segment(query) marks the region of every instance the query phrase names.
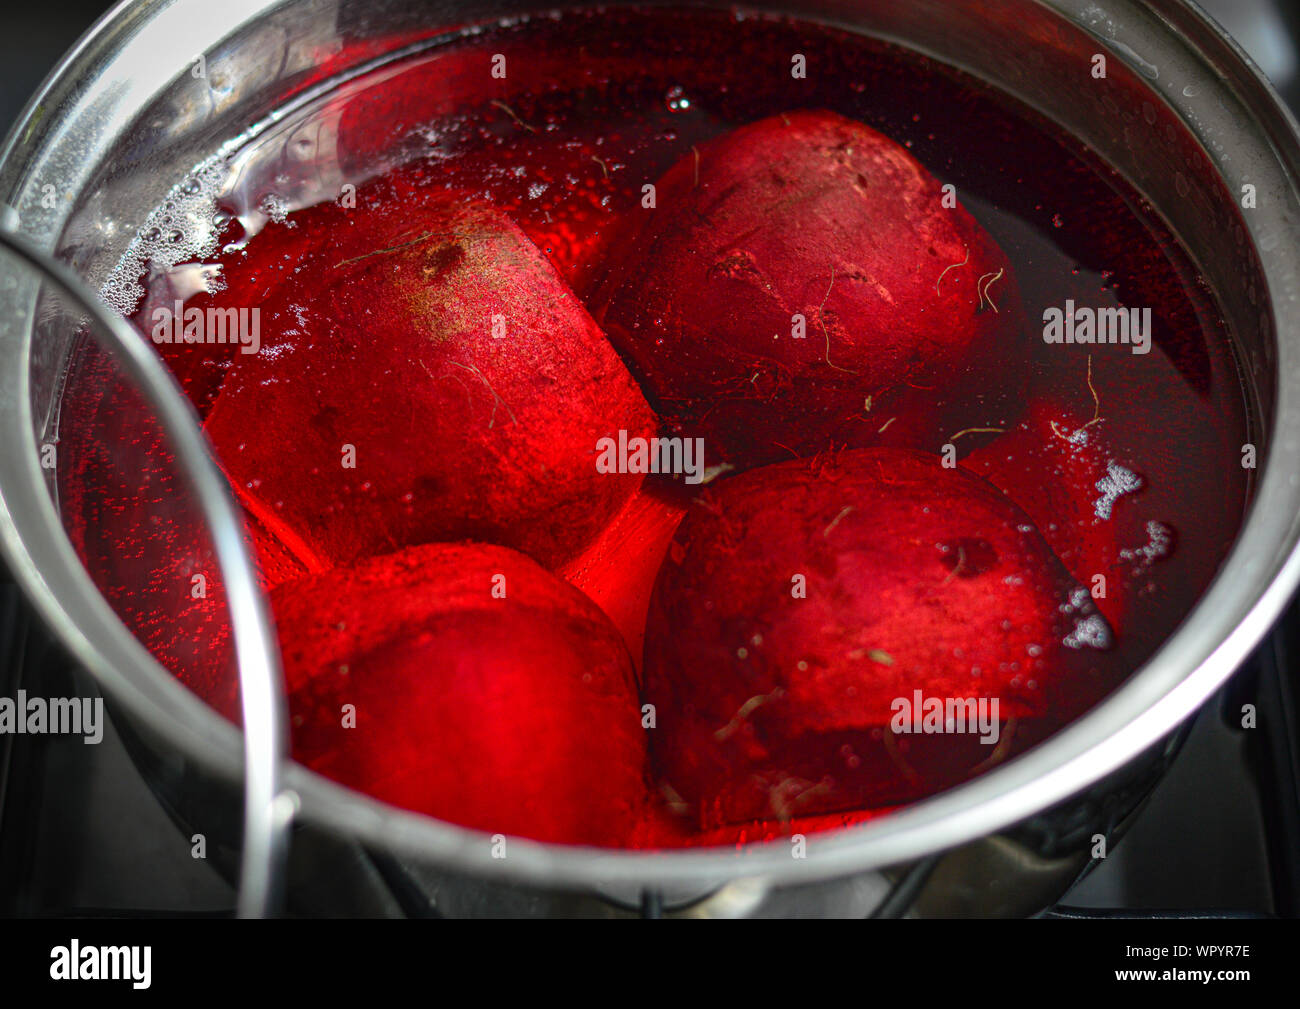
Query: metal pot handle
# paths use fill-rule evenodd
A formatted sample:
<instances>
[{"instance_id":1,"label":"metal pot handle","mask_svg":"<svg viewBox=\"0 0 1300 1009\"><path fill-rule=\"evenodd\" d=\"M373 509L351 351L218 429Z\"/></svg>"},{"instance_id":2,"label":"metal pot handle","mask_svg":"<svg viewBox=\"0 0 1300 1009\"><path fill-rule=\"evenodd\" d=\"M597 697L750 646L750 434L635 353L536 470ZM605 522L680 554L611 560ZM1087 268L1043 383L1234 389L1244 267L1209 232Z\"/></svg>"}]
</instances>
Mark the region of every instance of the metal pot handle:
<instances>
[{"instance_id":1,"label":"metal pot handle","mask_svg":"<svg viewBox=\"0 0 1300 1009\"><path fill-rule=\"evenodd\" d=\"M131 326L101 303L70 269L7 227L0 227L0 246L30 266L83 311L108 335L107 349L131 377L175 451L179 466L208 527L228 600L239 681L243 724L244 784L244 819L237 913L241 917L263 917L277 913L282 906L289 834L298 796L283 787L283 769L288 748L287 705L277 642L244 538L240 512L215 461L196 414L159 357Z\"/></svg>"}]
</instances>

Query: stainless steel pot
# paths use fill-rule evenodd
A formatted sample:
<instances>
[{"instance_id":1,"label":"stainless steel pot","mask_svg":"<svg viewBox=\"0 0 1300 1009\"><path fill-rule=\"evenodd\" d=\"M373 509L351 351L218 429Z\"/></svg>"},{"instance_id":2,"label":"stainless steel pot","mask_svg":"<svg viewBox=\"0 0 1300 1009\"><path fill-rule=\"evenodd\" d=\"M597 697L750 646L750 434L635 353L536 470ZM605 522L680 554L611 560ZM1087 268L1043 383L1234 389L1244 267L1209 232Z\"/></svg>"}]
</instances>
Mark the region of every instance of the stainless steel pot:
<instances>
[{"instance_id":1,"label":"stainless steel pot","mask_svg":"<svg viewBox=\"0 0 1300 1009\"><path fill-rule=\"evenodd\" d=\"M1194 7L1174 0L993 0L806 0L757 4L892 40L981 77L1066 126L1142 191L1182 240L1220 300L1262 421L1259 483L1237 545L1195 610L1152 658L1099 707L1031 752L969 783L872 823L810 839L806 858L792 858L789 844L653 854L570 848L512 839L507 859L495 858L486 835L380 804L294 765L285 774L300 803L299 842L318 851L367 851L366 872L399 873L451 910L579 911L634 905L640 894L663 895L697 915L789 911L824 882L854 877L833 891L851 902L840 910L871 909L890 889L888 867L923 862L890 899L905 891L921 913L1030 913L1047 903L1087 866L1090 835L1122 824L1168 757L1179 726L1232 674L1276 619L1300 578L1300 192L1298 127L1245 55ZM0 153L5 221L66 262L93 287L103 282L131 236L121 222L140 221L193 166L225 143L265 128L272 102L325 87L313 74L322 54L340 52L340 40L435 36L453 27L541 9L513 0L460 5L412 0L243 0L217 5L191 0L147 0L118 6L65 58L30 104ZM0 540L11 568L53 631L103 686L128 730L139 758L182 818L203 820L228 802L242 772L240 735L164 670L108 611L60 530L36 457L55 407L71 344L11 325L0 332L0 432ZM1092 54L1107 54L1108 88L1089 87ZM1241 209L1242 186L1255 186L1256 209ZM24 311L0 291L0 314ZM209 71L201 78L189 73L201 53Z\"/></svg>"}]
</instances>

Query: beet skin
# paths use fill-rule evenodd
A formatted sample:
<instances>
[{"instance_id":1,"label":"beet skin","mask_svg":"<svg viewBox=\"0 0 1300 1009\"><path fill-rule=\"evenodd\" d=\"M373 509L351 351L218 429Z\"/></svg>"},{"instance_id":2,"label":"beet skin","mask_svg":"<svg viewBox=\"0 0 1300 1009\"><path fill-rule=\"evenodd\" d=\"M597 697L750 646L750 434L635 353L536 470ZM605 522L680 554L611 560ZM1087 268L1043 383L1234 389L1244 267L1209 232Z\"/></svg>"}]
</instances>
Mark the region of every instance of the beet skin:
<instances>
[{"instance_id":1,"label":"beet skin","mask_svg":"<svg viewBox=\"0 0 1300 1009\"><path fill-rule=\"evenodd\" d=\"M290 696L294 758L327 776L396 805L479 829L557 842L614 845L624 843L645 800L644 737L632 663L618 631L590 599L517 552L492 545L429 545L369 559L353 569L340 569L280 586L272 595ZM344 727L344 705L355 705L355 728Z\"/></svg>"},{"instance_id":2,"label":"beet skin","mask_svg":"<svg viewBox=\"0 0 1300 1009\"><path fill-rule=\"evenodd\" d=\"M656 769L667 784L694 806L703 826L888 805L923 797L1001 759L1027 738L1010 721L1061 724L1091 692L1097 648L1109 645L1108 626L1023 513L991 484L920 452L870 448L753 469L710 488L686 515L659 576L650 607L645 652L645 698L657 708L651 743ZM983 744L975 733L892 734L897 699L912 700L919 689L925 698L998 698L999 742Z\"/></svg>"},{"instance_id":3,"label":"beet skin","mask_svg":"<svg viewBox=\"0 0 1300 1009\"><path fill-rule=\"evenodd\" d=\"M644 209L635 233L612 259L593 297L594 311L656 406L688 435L703 436L710 461L740 466L810 454L830 443L938 448L956 431L970 427L1005 426L1007 405L990 394L1006 385L1005 366L1021 357L1022 314L1011 266L993 240L960 204L945 208L942 185L900 145L868 127L830 112L806 111L780 115L741 127L687 155L657 182L655 209Z\"/></svg>"},{"instance_id":4,"label":"beet skin","mask_svg":"<svg viewBox=\"0 0 1300 1009\"><path fill-rule=\"evenodd\" d=\"M1155 523L1156 544L1148 557L1127 547L1144 543L1143 511L1134 498L1145 489L1145 478L1121 464L1109 447L1105 422L1093 420L1071 409L1040 398L1031 403L1020 425L963 459L961 465L991 481L1026 510L1063 563L1090 592L1115 632L1123 634L1141 573L1173 547L1173 531Z\"/></svg>"},{"instance_id":5,"label":"beet skin","mask_svg":"<svg viewBox=\"0 0 1300 1009\"><path fill-rule=\"evenodd\" d=\"M413 195L410 201L369 203L363 189L354 210L325 207L303 226L332 229L332 242L306 257L299 271L276 286L262 305L262 349L254 355L237 354L207 421L207 431L246 506L314 571L422 542L476 539L511 545L551 567L576 554L637 489L641 476L596 473L596 444L601 437L648 436L655 425L651 411L604 335L534 245L499 211L442 194Z\"/></svg>"}]
</instances>

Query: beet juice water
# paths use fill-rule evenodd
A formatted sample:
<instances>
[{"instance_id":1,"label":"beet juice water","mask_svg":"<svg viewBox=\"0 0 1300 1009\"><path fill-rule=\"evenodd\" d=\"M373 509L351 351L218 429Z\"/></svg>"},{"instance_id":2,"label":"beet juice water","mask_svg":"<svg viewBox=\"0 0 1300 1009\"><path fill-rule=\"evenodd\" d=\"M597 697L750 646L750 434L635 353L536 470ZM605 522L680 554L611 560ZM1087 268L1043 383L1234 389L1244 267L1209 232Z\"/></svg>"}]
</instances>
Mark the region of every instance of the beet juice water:
<instances>
[{"instance_id":1,"label":"beet juice water","mask_svg":"<svg viewBox=\"0 0 1300 1009\"><path fill-rule=\"evenodd\" d=\"M892 45L797 21L734 12L573 12L464 31L349 80L195 169L144 224L104 293L157 346L195 405L246 514L284 652L297 760L392 803L484 830L562 842L639 847L743 843L877 817L1003 763L1079 716L1139 666L1186 616L1229 550L1249 495L1249 411L1214 297L1144 198L1064 132L976 80ZM158 529L132 474L114 473L104 446L124 437L148 445L148 424L130 426L105 362L89 347L76 360L63 401L60 498L75 543L109 598L159 659L223 714L239 717L218 578L193 531Z\"/></svg>"}]
</instances>

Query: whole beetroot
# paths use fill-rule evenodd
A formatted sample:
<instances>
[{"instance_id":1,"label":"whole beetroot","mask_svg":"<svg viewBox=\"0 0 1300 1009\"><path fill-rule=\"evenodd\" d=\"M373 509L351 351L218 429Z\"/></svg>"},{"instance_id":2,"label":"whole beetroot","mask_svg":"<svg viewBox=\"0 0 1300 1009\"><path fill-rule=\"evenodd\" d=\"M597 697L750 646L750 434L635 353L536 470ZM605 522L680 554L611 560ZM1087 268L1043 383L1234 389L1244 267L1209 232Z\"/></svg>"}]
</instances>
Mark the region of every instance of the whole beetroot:
<instances>
[{"instance_id":1,"label":"whole beetroot","mask_svg":"<svg viewBox=\"0 0 1300 1009\"><path fill-rule=\"evenodd\" d=\"M961 463L999 487L1031 516L1064 564L1090 589L1117 636L1129 668L1136 668L1165 641L1206 588L1230 546L1234 524L1228 516L1241 514L1241 484L1229 478L1206 485L1205 473L1231 473L1239 468L1245 433L1234 424L1207 424L1205 419L1216 407L1160 353L1142 357L1082 347L1054 362L1054 371L1034 379L1034 389L1021 423L965 456ZM1161 404L1160 438L1150 437L1151 403Z\"/></svg>"},{"instance_id":2,"label":"whole beetroot","mask_svg":"<svg viewBox=\"0 0 1300 1009\"><path fill-rule=\"evenodd\" d=\"M1098 648L1109 645L1109 628L1024 514L991 484L919 452L872 448L756 468L710 488L687 513L654 588L646 634L645 694L657 711L651 743L655 766L664 781L693 807L704 827L764 818L787 818L910 801L952 784L1076 713L1091 697ZM902 700L920 716L929 698L983 700L998 741L984 744L972 726L965 733L909 734L897 720ZM1037 726L1027 733L1015 730L1027 718Z\"/></svg>"},{"instance_id":3,"label":"whole beetroot","mask_svg":"<svg viewBox=\"0 0 1300 1009\"><path fill-rule=\"evenodd\" d=\"M261 352L236 355L205 426L247 508L315 571L416 543L470 538L503 543L554 567L577 552L637 489L640 475L596 472L596 444L602 437L648 436L655 423L648 405L600 330L538 250L502 212L445 194L412 192L409 201L369 200L361 190L355 211L326 206L304 221L303 227L328 229L333 238L272 289L261 307Z\"/></svg>"},{"instance_id":4,"label":"whole beetroot","mask_svg":"<svg viewBox=\"0 0 1300 1009\"><path fill-rule=\"evenodd\" d=\"M646 209L634 236L620 244L593 296L594 311L657 407L689 435L703 436L713 460L742 466L816 452L830 443L938 448L956 429L1004 424L1011 405L993 399L988 390L1006 386L1005 375L991 371L1018 357L1022 315L1012 269L995 242L959 203L946 207L942 185L902 147L868 127L828 111L804 111L775 116L734 130L684 157L656 183L655 209Z\"/></svg>"},{"instance_id":5,"label":"whole beetroot","mask_svg":"<svg viewBox=\"0 0 1300 1009\"><path fill-rule=\"evenodd\" d=\"M1135 506L1135 497L1145 489L1146 479L1123 464L1109 446L1106 423L1040 397L1029 405L1021 424L963 458L961 465L997 486L1029 514L1064 565L1090 592L1116 634L1124 633L1141 574L1173 548L1174 532L1162 523L1149 522L1152 532L1144 532L1143 509ZM1144 554L1127 546L1138 547L1153 536L1155 545Z\"/></svg>"},{"instance_id":6,"label":"whole beetroot","mask_svg":"<svg viewBox=\"0 0 1300 1009\"><path fill-rule=\"evenodd\" d=\"M271 594L290 696L294 758L336 780L396 805L487 831L558 842L608 845L624 843L645 800L644 737L632 663L618 631L590 600L519 553L498 546L425 545L282 585Z\"/></svg>"}]
</instances>

